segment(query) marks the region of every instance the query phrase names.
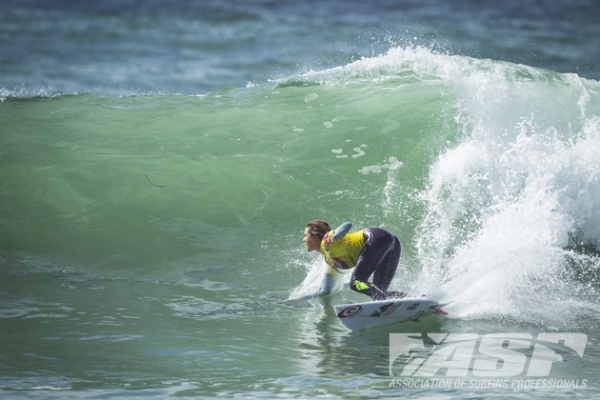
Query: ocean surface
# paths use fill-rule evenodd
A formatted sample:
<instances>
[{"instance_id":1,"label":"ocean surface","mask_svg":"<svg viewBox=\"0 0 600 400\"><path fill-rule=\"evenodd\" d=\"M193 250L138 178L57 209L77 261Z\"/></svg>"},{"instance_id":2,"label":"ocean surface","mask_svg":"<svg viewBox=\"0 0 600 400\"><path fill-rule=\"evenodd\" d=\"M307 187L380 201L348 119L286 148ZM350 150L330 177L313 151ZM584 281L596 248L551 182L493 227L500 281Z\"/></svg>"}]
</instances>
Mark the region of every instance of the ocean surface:
<instances>
[{"instance_id":1,"label":"ocean surface","mask_svg":"<svg viewBox=\"0 0 600 400\"><path fill-rule=\"evenodd\" d=\"M422 1L120 0L88 1L3 0L0 4L0 397L36 399L291 398L361 399L394 398L461 399L563 399L600 397L600 79L600 3L594 0ZM306 223L318 217L336 225L350 220L356 228L379 225L395 233L403 243L402 259L391 288L439 300L450 314L363 332L348 331L336 318L331 305L366 300L344 286L330 297L286 305L285 298L316 289L323 260L306 251L301 238ZM393 360L391 343L400 335L458 338L478 348L466 356L448 344L445 359L427 359L438 371L427 379L402 381L413 361ZM528 371L544 363L548 368L534 377ZM552 336L554 348L538 356ZM494 354L487 339L500 340ZM434 384L434 379L451 379L447 385Z\"/></svg>"}]
</instances>

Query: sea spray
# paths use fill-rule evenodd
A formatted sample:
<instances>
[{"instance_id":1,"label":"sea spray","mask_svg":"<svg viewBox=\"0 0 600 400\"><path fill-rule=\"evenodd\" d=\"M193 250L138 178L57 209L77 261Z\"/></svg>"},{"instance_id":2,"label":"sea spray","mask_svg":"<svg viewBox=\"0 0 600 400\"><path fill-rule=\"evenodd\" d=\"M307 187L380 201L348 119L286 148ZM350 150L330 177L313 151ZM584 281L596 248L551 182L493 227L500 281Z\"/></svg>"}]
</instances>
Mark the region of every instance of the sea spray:
<instances>
[{"instance_id":1,"label":"sea spray","mask_svg":"<svg viewBox=\"0 0 600 400\"><path fill-rule=\"evenodd\" d=\"M509 316L528 322L544 321L553 326L567 326L587 312L586 308L597 299L597 288L592 289L577 302L560 305L561 312L557 313L556 299L567 299L580 292L578 285L586 284L572 278L572 248L589 245L598 249L598 204L600 185L600 160L595 155L600 149L598 116L589 116L589 110L597 108L596 83L517 66L495 64L491 68L473 69L472 63L457 59L461 66L451 63L444 71L461 68L464 78L453 72L442 77L457 92L457 118L462 130L461 140L443 151L431 166L426 189L420 194L426 210L420 225L416 241L423 270L420 283L432 289L441 286L446 301L455 301L462 305L456 309L459 318L476 318L484 316ZM588 271L598 269L599 259L593 255L586 260ZM486 64L480 59L473 64Z\"/></svg>"}]
</instances>

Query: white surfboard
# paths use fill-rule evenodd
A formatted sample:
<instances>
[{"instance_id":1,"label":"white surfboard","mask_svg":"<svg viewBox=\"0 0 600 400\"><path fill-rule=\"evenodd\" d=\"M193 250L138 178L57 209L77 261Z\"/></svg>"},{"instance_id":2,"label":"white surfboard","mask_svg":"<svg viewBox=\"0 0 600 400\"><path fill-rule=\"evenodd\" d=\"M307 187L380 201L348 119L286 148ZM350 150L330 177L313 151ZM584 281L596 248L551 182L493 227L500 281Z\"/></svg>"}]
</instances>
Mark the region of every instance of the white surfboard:
<instances>
[{"instance_id":1,"label":"white surfboard","mask_svg":"<svg viewBox=\"0 0 600 400\"><path fill-rule=\"evenodd\" d=\"M404 298L374 301L359 303L339 305L334 306L335 313L340 321L348 328L352 330L357 330L374 328L409 321L417 321L418 319L431 314L438 314L447 315L447 313L441 309L438 302L425 298L404 297Z\"/></svg>"}]
</instances>

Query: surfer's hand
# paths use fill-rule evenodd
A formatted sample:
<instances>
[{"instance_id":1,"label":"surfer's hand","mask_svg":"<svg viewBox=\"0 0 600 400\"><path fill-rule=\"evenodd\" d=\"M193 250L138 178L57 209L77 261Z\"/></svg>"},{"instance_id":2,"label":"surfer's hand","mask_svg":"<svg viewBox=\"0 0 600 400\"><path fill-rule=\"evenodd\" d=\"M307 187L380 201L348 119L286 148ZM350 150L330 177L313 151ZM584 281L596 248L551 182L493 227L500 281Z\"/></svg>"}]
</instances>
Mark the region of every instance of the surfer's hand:
<instances>
[{"instance_id":1,"label":"surfer's hand","mask_svg":"<svg viewBox=\"0 0 600 400\"><path fill-rule=\"evenodd\" d=\"M333 234L332 236L332 232L327 232L329 233L326 233L322 240L326 246L332 243L336 240L334 236Z\"/></svg>"}]
</instances>

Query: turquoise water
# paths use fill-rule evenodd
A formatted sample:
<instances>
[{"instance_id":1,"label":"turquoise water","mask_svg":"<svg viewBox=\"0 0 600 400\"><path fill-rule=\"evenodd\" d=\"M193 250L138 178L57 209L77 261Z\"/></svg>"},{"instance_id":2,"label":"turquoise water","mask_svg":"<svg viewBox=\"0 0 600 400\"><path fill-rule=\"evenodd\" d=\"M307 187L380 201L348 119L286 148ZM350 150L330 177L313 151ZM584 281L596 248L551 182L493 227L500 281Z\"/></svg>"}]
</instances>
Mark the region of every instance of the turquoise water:
<instances>
[{"instance_id":1,"label":"turquoise water","mask_svg":"<svg viewBox=\"0 0 600 400\"><path fill-rule=\"evenodd\" d=\"M43 82L66 69L39 69L16 89L4 81L0 111L0 382L3 397L46 398L196 397L201 398L593 398L600 392L596 371L600 356L598 311L600 227L600 83L576 73L445 51L428 46L380 40L388 49L335 63L335 51L327 50L329 65L302 66L282 75L279 62L250 68L253 82L225 85L227 74L199 79L204 90L148 92L145 77L99 89L76 68L46 87ZM551 379L587 380L584 388L554 390L506 388L396 388L388 369L390 333L428 333L577 332L588 336L584 356L553 365ZM289 294L314 290L322 262L301 243L305 223L322 217L334 225L351 220L356 227L382 226L398 235L404 245L401 264L391 288L417 294L426 293L444 304L450 315L364 332L349 332L337 320L330 305L365 300L345 287L329 298L285 306ZM107 11L72 18L92 25L105 18L120 19ZM364 26L342 13L337 21L358 36ZM254 20L243 13L232 26ZM155 86L165 89L173 77L167 77ZM335 40L326 46L348 53ZM272 21L280 17L265 13L262 18ZM13 67L13 80L23 71ZM268 80L255 79L267 70ZM434 29L423 21L420 30ZM296 46L298 54L310 47Z\"/></svg>"}]
</instances>

